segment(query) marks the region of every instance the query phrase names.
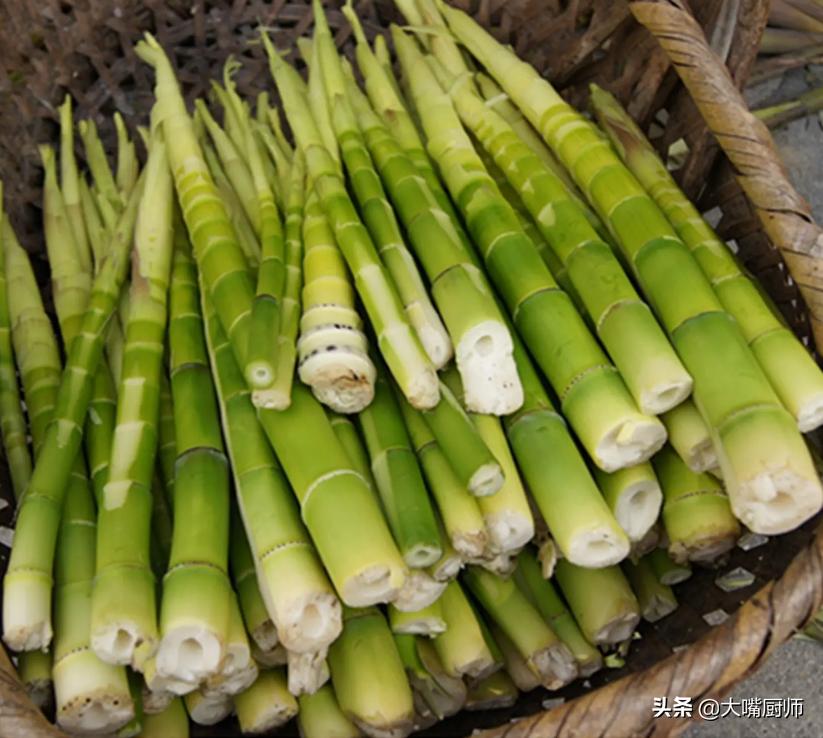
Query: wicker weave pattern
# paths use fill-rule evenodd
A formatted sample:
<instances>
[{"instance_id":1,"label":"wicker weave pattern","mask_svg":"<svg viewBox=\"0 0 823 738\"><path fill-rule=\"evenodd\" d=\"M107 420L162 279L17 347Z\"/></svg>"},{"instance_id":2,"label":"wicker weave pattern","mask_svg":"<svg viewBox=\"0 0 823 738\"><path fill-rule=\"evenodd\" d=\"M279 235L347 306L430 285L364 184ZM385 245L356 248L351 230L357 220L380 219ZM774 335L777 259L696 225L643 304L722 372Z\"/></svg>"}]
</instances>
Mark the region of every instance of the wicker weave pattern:
<instances>
[{"instance_id":1,"label":"wicker weave pattern","mask_svg":"<svg viewBox=\"0 0 823 738\"><path fill-rule=\"evenodd\" d=\"M683 137L691 151L679 175L685 190L707 207L721 208L720 234L737 242L742 257L801 337L811 339L811 323L800 293L773 241L784 250L791 271L817 315L823 315L823 294L819 289L818 231L803 202L787 182L767 133L748 124L736 90L748 77L768 11L768 0L703 0L693 3L700 26L692 21L681 0L629 2L622 0L449 0L467 11L554 81L574 104L584 105L588 81L596 80L616 94L645 127L667 110L660 149ZM35 145L56 138L56 109L67 91L76 101L76 118L95 118L109 144L114 140L109 116L118 109L131 127L146 122L152 98L151 71L134 57L132 46L145 30L152 30L171 55L189 99L208 93L210 79L219 75L228 55L233 54L244 64L236 79L241 93L272 89L261 50L254 40L258 24L268 26L279 49L292 49L294 39L310 30L312 21L308 0L5 0L0 6L0 162L10 214L29 251L42 253L39 204L41 172ZM665 721L650 723L651 696L723 694L805 621L823 600L823 534L808 526L781 541L755 571L765 580L781 575L794 554L801 551L779 581L768 584L727 623L702 638L693 648L660 661L672 649L671 633L705 631L699 612L722 597L709 589L711 574L690 584L679 621L647 634L630 663L638 671L548 713L541 713L539 695L517 708L535 716L488 731L488 736L614 736L661 735L678 726ZM0 736L33 738L61 736L29 704L0 648ZM390 0L360 0L354 4L371 37L398 18ZM738 180L749 149L728 136L717 141L706 122L716 131L729 130L751 136L762 161L762 177ZM431 735L455 735L454 731L502 723L505 718L493 713L434 729ZM329 2L329 20L339 46L348 50L350 33L336 2ZM770 220L774 203L788 203L789 214ZM815 324L818 345L823 347L823 331ZM699 27L713 29L708 42ZM0 571L6 564L0 551Z\"/></svg>"}]
</instances>

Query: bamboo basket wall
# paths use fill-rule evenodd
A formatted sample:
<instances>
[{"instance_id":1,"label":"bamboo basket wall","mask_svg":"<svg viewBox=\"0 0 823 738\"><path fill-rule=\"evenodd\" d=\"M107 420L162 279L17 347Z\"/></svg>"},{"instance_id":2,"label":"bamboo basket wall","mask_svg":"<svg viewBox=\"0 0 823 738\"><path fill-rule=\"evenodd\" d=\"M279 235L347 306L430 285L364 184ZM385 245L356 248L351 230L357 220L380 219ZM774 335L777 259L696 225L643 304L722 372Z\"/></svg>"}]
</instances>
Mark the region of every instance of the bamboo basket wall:
<instances>
[{"instance_id":1,"label":"bamboo basket wall","mask_svg":"<svg viewBox=\"0 0 823 738\"><path fill-rule=\"evenodd\" d=\"M573 103L584 107L588 82L594 80L614 92L646 130L654 123L662 134L655 140L662 151L682 137L690 151L677 176L690 196L719 214L718 232L736 243L741 258L811 350L823 350L823 236L806 203L791 186L766 129L749 114L738 90L748 80L768 11L768 0L700 0L690 9L685 0L449 0L469 12L556 84ZM112 141L110 115L118 109L131 127L146 122L152 99L152 73L133 54L133 45L145 30L151 30L171 55L190 100L206 93L230 53L244 63L236 80L241 93L273 89L261 48L252 42L259 24L268 26L279 49L293 48L293 40L311 30L312 18L308 1L262 0L7 0L0 4L0 171L5 183L7 208L24 244L43 266L40 202L41 171L35 145L56 139L56 107L68 91L76 102L76 119L92 117ZM483 736L657 736L683 728L682 719L652 720L652 697L721 697L809 619L823 602L823 527L814 521L747 554L736 548L727 567L742 565L757 575L755 586L726 594L713 584L717 572L701 571L678 589L679 611L653 626L644 625L624 668L594 675L590 689L576 683L560 693L565 703L546 711L542 689L525 696L510 710L459 715L425 733L431 736L466 735L481 727ZM62 736L30 703L16 679L9 656L0 647L0 737ZM397 16L389 0L361 0L355 4L369 34L380 33ZM329 19L341 49L351 50L351 34L336 2L329 2ZM719 607L734 616L711 630L702 615ZM236 735L236 725L228 723L194 735ZM0 524L12 525L12 505L0 510ZM5 570L9 550L0 546L0 572ZM10 485L2 478L2 496L11 501Z\"/></svg>"}]
</instances>

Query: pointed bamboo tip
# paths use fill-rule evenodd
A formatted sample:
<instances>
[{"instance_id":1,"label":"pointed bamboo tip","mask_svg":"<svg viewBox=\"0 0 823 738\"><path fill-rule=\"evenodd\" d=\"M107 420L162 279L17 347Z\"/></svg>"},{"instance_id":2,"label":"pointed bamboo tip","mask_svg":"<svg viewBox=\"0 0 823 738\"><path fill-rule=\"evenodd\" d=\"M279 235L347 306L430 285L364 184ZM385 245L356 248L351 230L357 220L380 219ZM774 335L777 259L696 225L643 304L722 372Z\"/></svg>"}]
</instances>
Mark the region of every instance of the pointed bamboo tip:
<instances>
[{"instance_id":1,"label":"pointed bamboo tip","mask_svg":"<svg viewBox=\"0 0 823 738\"><path fill-rule=\"evenodd\" d=\"M354 8L352 0L347 0L342 8L343 13L350 25L354 34L356 42L358 46L363 45L368 46L368 42L360 20Z\"/></svg>"},{"instance_id":2,"label":"pointed bamboo tip","mask_svg":"<svg viewBox=\"0 0 823 738\"><path fill-rule=\"evenodd\" d=\"M449 5L441 0L435 0L435 6L448 23L462 15L461 11Z\"/></svg>"},{"instance_id":3,"label":"pointed bamboo tip","mask_svg":"<svg viewBox=\"0 0 823 738\"><path fill-rule=\"evenodd\" d=\"M46 175L48 176L55 173L55 155L54 148L48 144L40 144L38 149L43 167L46 171Z\"/></svg>"},{"instance_id":4,"label":"pointed bamboo tip","mask_svg":"<svg viewBox=\"0 0 823 738\"><path fill-rule=\"evenodd\" d=\"M330 34L330 30L325 12L321 0L313 0L312 5L315 24L315 33Z\"/></svg>"},{"instance_id":5,"label":"pointed bamboo tip","mask_svg":"<svg viewBox=\"0 0 823 738\"><path fill-rule=\"evenodd\" d=\"M156 66L160 56L164 53L157 39L148 31L146 31L142 40L137 43L134 48L136 54L145 62L152 66Z\"/></svg>"},{"instance_id":6,"label":"pointed bamboo tip","mask_svg":"<svg viewBox=\"0 0 823 738\"><path fill-rule=\"evenodd\" d=\"M589 92L591 104L594 106L602 109L607 108L613 108L617 103L616 98L607 90L593 81L589 86Z\"/></svg>"}]
</instances>

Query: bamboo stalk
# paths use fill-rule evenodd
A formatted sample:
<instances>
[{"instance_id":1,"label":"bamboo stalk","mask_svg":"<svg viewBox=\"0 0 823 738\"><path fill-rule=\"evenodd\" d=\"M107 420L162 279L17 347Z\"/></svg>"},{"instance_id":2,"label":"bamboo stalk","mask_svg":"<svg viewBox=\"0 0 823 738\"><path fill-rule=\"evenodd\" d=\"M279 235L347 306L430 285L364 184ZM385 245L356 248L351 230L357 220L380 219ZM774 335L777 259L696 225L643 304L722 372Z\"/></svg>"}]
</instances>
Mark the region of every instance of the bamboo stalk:
<instances>
[{"instance_id":1,"label":"bamboo stalk","mask_svg":"<svg viewBox=\"0 0 823 738\"><path fill-rule=\"evenodd\" d=\"M392 631L395 635L421 635L431 637L441 634L446 631L446 624L442 616L442 608L438 600L428 606L420 610L405 612L390 605L388 609L389 620Z\"/></svg>"},{"instance_id":2,"label":"bamboo stalk","mask_svg":"<svg viewBox=\"0 0 823 738\"><path fill-rule=\"evenodd\" d=\"M291 694L298 697L304 694L313 694L325 684L331 678L327 660L327 649L317 652L308 652L299 654L289 651L287 656L288 662L288 689Z\"/></svg>"},{"instance_id":3,"label":"bamboo stalk","mask_svg":"<svg viewBox=\"0 0 823 738\"><path fill-rule=\"evenodd\" d=\"M652 623L662 619L676 610L678 603L673 592L669 586L660 582L648 557L643 557L634 562L624 562L623 569L637 598L643 619Z\"/></svg>"},{"instance_id":4,"label":"bamboo stalk","mask_svg":"<svg viewBox=\"0 0 823 738\"><path fill-rule=\"evenodd\" d=\"M224 206L210 174L171 65L161 46L149 33L134 49L140 58L153 66L156 75L155 94L161 112L158 116L167 140L176 142L169 153L177 194L192 243L196 260L221 322L229 338L237 360L241 367L245 367L254 292L254 285Z\"/></svg>"},{"instance_id":5,"label":"bamboo stalk","mask_svg":"<svg viewBox=\"0 0 823 738\"><path fill-rule=\"evenodd\" d=\"M675 562L664 548L657 548L649 554L649 560L656 576L661 583L670 586L676 585L690 578L692 571L687 565L682 565Z\"/></svg>"},{"instance_id":6,"label":"bamboo stalk","mask_svg":"<svg viewBox=\"0 0 823 738\"><path fill-rule=\"evenodd\" d=\"M346 610L342 635L329 649L329 662L333 686L343 713L368 736L405 736L411 732L413 725L413 697L393 638L383 615L373 607L363 610Z\"/></svg>"},{"instance_id":7,"label":"bamboo stalk","mask_svg":"<svg viewBox=\"0 0 823 738\"><path fill-rule=\"evenodd\" d=\"M693 471L699 473L708 471L717 467L719 463L710 430L697 408L691 400L687 400L660 417L666 428L668 436L668 441L684 462Z\"/></svg>"},{"instance_id":8,"label":"bamboo stalk","mask_svg":"<svg viewBox=\"0 0 823 738\"><path fill-rule=\"evenodd\" d=\"M273 409L286 409L291 401L291 392L297 358L297 341L301 311L301 291L303 284L303 249L302 231L304 215L305 178L305 166L302 154L297 154L289 167L286 205L285 206L285 257L286 273L283 294L280 327L278 338L278 362L275 381L270 393Z\"/></svg>"},{"instance_id":9,"label":"bamboo stalk","mask_svg":"<svg viewBox=\"0 0 823 738\"><path fill-rule=\"evenodd\" d=\"M127 269L131 238L141 189L138 185L121 219L110 248L93 282L88 306L76 339L70 347L55 406L54 420L49 426L26 494L18 514L14 544L4 582L3 610L4 640L13 650L37 650L49 646L52 633L50 620L51 576L63 497L82 439L82 425L93 392L93 378L102 356L106 324L113 313Z\"/></svg>"},{"instance_id":10,"label":"bamboo stalk","mask_svg":"<svg viewBox=\"0 0 823 738\"><path fill-rule=\"evenodd\" d=\"M136 182L139 172L139 163L137 158L136 147L134 143L129 137L122 115L117 111L113 117L117 135L117 158L115 176L117 186L122 199L126 202Z\"/></svg>"},{"instance_id":11,"label":"bamboo stalk","mask_svg":"<svg viewBox=\"0 0 823 738\"><path fill-rule=\"evenodd\" d=\"M475 596L497 625L515 645L521 655L540 678L543 685L551 689L557 689L573 680L577 675L577 665L572 653L542 617L540 613L517 587L512 579L505 579L477 567L469 567L464 574L464 580Z\"/></svg>"},{"instance_id":12,"label":"bamboo stalk","mask_svg":"<svg viewBox=\"0 0 823 738\"><path fill-rule=\"evenodd\" d=\"M27 431L15 369L15 361L12 348L11 323L8 294L10 289L20 285L10 285L6 275L5 259L0 259L0 428L5 456L11 477L12 489L15 501L19 501L31 478L32 464L27 441ZM6 225L6 217L2 210L2 183L0 183L0 248L5 249L4 239L12 239L11 227ZM17 244L11 243L8 248L13 249Z\"/></svg>"},{"instance_id":13,"label":"bamboo stalk","mask_svg":"<svg viewBox=\"0 0 823 738\"><path fill-rule=\"evenodd\" d=\"M269 409L257 409L258 419L247 388L228 341L210 303L203 301L208 344L219 402L223 431L227 443L239 508L258 574L258 584L269 614L285 647L299 652L316 651L326 647L340 633L341 621L340 606L300 517L284 475L266 439L272 425L266 419L277 422L281 414ZM321 557L324 549L315 535Z\"/></svg>"},{"instance_id":14,"label":"bamboo stalk","mask_svg":"<svg viewBox=\"0 0 823 738\"><path fill-rule=\"evenodd\" d=\"M291 407L282 412L260 409L258 415L265 431L280 461L300 504L302 517L339 596L348 606L360 606L389 601L396 597L406 578L405 565L383 517L373 493L365 479L357 472L320 406L303 386L294 385ZM359 546L353 547L339 536L341 520L353 520L364 534ZM316 453L317 448L324 448L322 456Z\"/></svg>"},{"instance_id":15,"label":"bamboo stalk","mask_svg":"<svg viewBox=\"0 0 823 738\"><path fill-rule=\"evenodd\" d=\"M396 217L373 165L352 109L347 115L340 110L349 104L343 69L323 14L322 6L315 4L315 43L322 68L322 75L326 90L327 105L332 112L331 123L339 144L342 158L365 224L394 283L408 319L434 367L438 370L449 361L452 355L451 343L439 316L432 305L415 263L406 246Z\"/></svg>"},{"instance_id":16,"label":"bamboo stalk","mask_svg":"<svg viewBox=\"0 0 823 738\"><path fill-rule=\"evenodd\" d=\"M504 479L501 488L493 494L478 497L478 502L488 534L488 554L497 555L518 551L534 536L534 523L526 493L507 441L501 421L493 416L469 412L469 415L481 438L501 467ZM450 369L443 373L444 380L457 397L465 398L458 372Z\"/></svg>"},{"instance_id":17,"label":"bamboo stalk","mask_svg":"<svg viewBox=\"0 0 823 738\"><path fill-rule=\"evenodd\" d=\"M398 402L412 443L417 454L429 489L437 505L446 536L456 553L466 558L482 556L488 542L488 536L477 497L470 494L466 486L457 476L447 456L439 445L422 415L408 404L404 398Z\"/></svg>"},{"instance_id":18,"label":"bamboo stalk","mask_svg":"<svg viewBox=\"0 0 823 738\"><path fill-rule=\"evenodd\" d=\"M595 477L607 503L631 542L635 543L642 540L657 521L663 501L663 495L650 463L644 463L609 474L595 469Z\"/></svg>"},{"instance_id":19,"label":"bamboo stalk","mask_svg":"<svg viewBox=\"0 0 823 738\"><path fill-rule=\"evenodd\" d=\"M732 514L729 499L724 492L723 487L714 477L706 473L697 474L691 471L669 447L664 447L652 462L660 482L664 497L662 516L669 542L669 553L676 562L684 564L688 561L710 563L732 548L740 533L740 526Z\"/></svg>"},{"instance_id":20,"label":"bamboo stalk","mask_svg":"<svg viewBox=\"0 0 823 738\"><path fill-rule=\"evenodd\" d=\"M224 695L220 695L209 697L204 696L200 690L194 690L184 695L184 702L189 716L192 721L199 725L209 726L217 724L229 716L234 711L234 703L232 698Z\"/></svg>"},{"instance_id":21,"label":"bamboo stalk","mask_svg":"<svg viewBox=\"0 0 823 738\"><path fill-rule=\"evenodd\" d=\"M541 686L541 678L532 668L503 630L496 626L492 626L492 634L503 655L505 669L519 691L524 692L529 692Z\"/></svg>"},{"instance_id":22,"label":"bamboo stalk","mask_svg":"<svg viewBox=\"0 0 823 738\"><path fill-rule=\"evenodd\" d=\"M518 567L515 573L515 580L517 584L572 653L577 663L580 676L586 677L602 668L603 660L598 650L584 636L578 624L561 599L551 581L543 575L532 551L527 549L518 556Z\"/></svg>"},{"instance_id":23,"label":"bamboo stalk","mask_svg":"<svg viewBox=\"0 0 823 738\"><path fill-rule=\"evenodd\" d=\"M373 402L358 415L358 423L371 459L371 469L387 520L407 565L412 568L422 568L435 563L441 556L439 537L433 512L420 469L389 380L384 369L378 371Z\"/></svg>"},{"instance_id":24,"label":"bamboo stalk","mask_svg":"<svg viewBox=\"0 0 823 738\"><path fill-rule=\"evenodd\" d=\"M468 692L465 708L470 711L482 711L507 708L512 706L516 701L519 695L516 685L505 671L499 671L472 684Z\"/></svg>"},{"instance_id":25,"label":"bamboo stalk","mask_svg":"<svg viewBox=\"0 0 823 738\"><path fill-rule=\"evenodd\" d=\"M417 728L438 722L460 711L466 699L466 688L462 679L447 674L434 649L430 642L412 635L395 635L395 643L413 691L415 714L415 724Z\"/></svg>"},{"instance_id":26,"label":"bamboo stalk","mask_svg":"<svg viewBox=\"0 0 823 738\"><path fill-rule=\"evenodd\" d=\"M448 97L443 91L414 44L399 29L393 28L395 44L412 87L431 150L438 161L441 173L455 200L460 203L468 226L482 254L491 278L501 292L520 334L561 399L562 408L590 455L601 468L610 471L645 460L660 447L665 439L665 432L658 420L639 413L621 379L589 332L567 295L559 288L531 242L521 229L514 213L502 197L477 156ZM563 345L562 362L556 347Z\"/></svg>"},{"instance_id":27,"label":"bamboo stalk","mask_svg":"<svg viewBox=\"0 0 823 738\"><path fill-rule=\"evenodd\" d=\"M457 79L435 66L454 103L463 123L475 134L521 199L545 239L564 268L595 329L641 410L650 414L665 412L683 401L691 393L692 382L649 308L640 298L609 244L601 239L560 179L523 143L509 124L486 105L469 87L466 77Z\"/></svg>"},{"instance_id":28,"label":"bamboo stalk","mask_svg":"<svg viewBox=\"0 0 823 738\"><path fill-rule=\"evenodd\" d=\"M594 567L607 566L621 561L629 553L629 540L603 498L562 417L554 408L522 344L515 342L515 357L525 394L524 407L518 412L505 420L507 435L520 470L553 539L563 556L573 563ZM553 464L545 464L545 455L548 448L553 449Z\"/></svg>"},{"instance_id":29,"label":"bamboo stalk","mask_svg":"<svg viewBox=\"0 0 823 738\"><path fill-rule=\"evenodd\" d=\"M282 669L262 671L256 681L244 692L234 697L234 705L242 734L259 735L265 734L286 723L298 713L297 699L287 690L285 674Z\"/></svg>"},{"instance_id":30,"label":"bamboo stalk","mask_svg":"<svg viewBox=\"0 0 823 738\"><path fill-rule=\"evenodd\" d=\"M239 197L232 187L213 147L206 138L201 138L200 142L205 160L233 227L240 248L250 268L257 268L260 262L261 250L257 235L244 210ZM195 125L200 121L196 111L194 121Z\"/></svg>"},{"instance_id":31,"label":"bamboo stalk","mask_svg":"<svg viewBox=\"0 0 823 738\"><path fill-rule=\"evenodd\" d=\"M344 183L330 154L323 144L317 125L312 117L295 70L288 66L275 52L265 33L263 39L269 56L270 68L284 101L284 107L299 144L306 156L307 170L345 259L354 277L356 286L377 337L378 347L394 378L411 404L421 408L430 408L437 404L439 396L436 374L412 328L405 320L401 304L385 268L380 261L373 242L358 216L346 192ZM356 125L346 100L342 98L334 111L349 121L349 127Z\"/></svg>"},{"instance_id":32,"label":"bamboo stalk","mask_svg":"<svg viewBox=\"0 0 823 738\"><path fill-rule=\"evenodd\" d=\"M250 548L239 512L233 506L231 519L230 542L230 565L233 585L236 592L246 629L254 642L261 650L268 651L274 648L279 642L277 630L269 614L257 580L257 573L253 556Z\"/></svg>"},{"instance_id":33,"label":"bamboo stalk","mask_svg":"<svg viewBox=\"0 0 823 738\"><path fill-rule=\"evenodd\" d=\"M189 724L183 701L178 698L174 698L165 709L154 714L144 713L140 738L189 738Z\"/></svg>"},{"instance_id":34,"label":"bamboo stalk","mask_svg":"<svg viewBox=\"0 0 823 738\"><path fill-rule=\"evenodd\" d=\"M467 676L473 679L481 679L500 667L490 650L477 617L458 582L451 581L440 598L443 618L446 624L446 631L433 639L433 644L447 674L454 677L462 677Z\"/></svg>"},{"instance_id":35,"label":"bamboo stalk","mask_svg":"<svg viewBox=\"0 0 823 738\"><path fill-rule=\"evenodd\" d=\"M75 730L108 730L118 728L132 717L133 709L124 669L100 662L89 646L89 602L94 570L95 548L95 518L94 505L83 463L75 463L69 481L57 542L55 580L54 667L51 654L33 651L20 654L18 667L25 684L50 691L53 673L57 719L64 728ZM3 271L9 278L8 308L27 408L30 416L33 446L38 459L57 400L60 367L60 358L50 322L45 312L28 258L16 238L4 215L2 219Z\"/></svg>"},{"instance_id":36,"label":"bamboo stalk","mask_svg":"<svg viewBox=\"0 0 823 738\"><path fill-rule=\"evenodd\" d=\"M346 717L340 708L333 687L329 685L325 685L312 695L304 694L298 698L299 710L297 718L301 735L305 738L359 738L363 733Z\"/></svg>"},{"instance_id":37,"label":"bamboo stalk","mask_svg":"<svg viewBox=\"0 0 823 738\"><path fill-rule=\"evenodd\" d=\"M720 240L679 188L641 132L613 97L601 90L593 90L592 99L599 119L616 145L623 160L668 218L685 244L690 249L706 278L710 283L724 309L734 316L754 356L783 404L795 419L800 430L807 433L823 423L823 373L802 344L783 323L751 277L745 274L724 242ZM713 410L703 399L705 415ZM699 407L702 398L696 396Z\"/></svg>"},{"instance_id":38,"label":"bamboo stalk","mask_svg":"<svg viewBox=\"0 0 823 738\"><path fill-rule=\"evenodd\" d=\"M96 123L90 119L78 122L78 130L83 141L86 155L86 161L92 175L96 192L99 199L108 204L112 209L114 216L122 208L124 204L119 192L101 140L98 134ZM110 225L114 225L113 221Z\"/></svg>"},{"instance_id":39,"label":"bamboo stalk","mask_svg":"<svg viewBox=\"0 0 823 738\"><path fill-rule=\"evenodd\" d=\"M577 566L565 560L559 560L556 569L556 578L563 594L586 639L596 645L607 645L620 643L630 638L640 619L639 605L628 582L618 566L613 566L600 569L589 569Z\"/></svg>"},{"instance_id":40,"label":"bamboo stalk","mask_svg":"<svg viewBox=\"0 0 823 738\"><path fill-rule=\"evenodd\" d=\"M368 344L360 317L355 308L354 293L345 264L332 231L316 196L308 183L303 224L304 256L303 260L304 280L302 295L303 311L300 320L300 336L298 344L300 379L311 387L318 400L338 412L349 413L359 412L372 401L376 371L368 355Z\"/></svg>"},{"instance_id":41,"label":"bamboo stalk","mask_svg":"<svg viewBox=\"0 0 823 738\"><path fill-rule=\"evenodd\" d=\"M250 644L237 595L230 591L229 600L229 616L223 657L216 672L209 676L200 686L205 696L220 695L232 696L247 690L258 677L258 665L252 658Z\"/></svg>"}]
</instances>

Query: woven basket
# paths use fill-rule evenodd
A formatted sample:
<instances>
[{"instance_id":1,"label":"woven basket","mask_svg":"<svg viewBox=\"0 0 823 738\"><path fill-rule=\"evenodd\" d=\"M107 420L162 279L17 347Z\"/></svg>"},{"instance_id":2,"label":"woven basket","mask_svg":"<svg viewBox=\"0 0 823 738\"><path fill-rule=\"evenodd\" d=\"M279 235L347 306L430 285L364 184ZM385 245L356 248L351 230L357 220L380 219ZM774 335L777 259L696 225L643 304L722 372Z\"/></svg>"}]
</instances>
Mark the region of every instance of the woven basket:
<instances>
[{"instance_id":1,"label":"woven basket","mask_svg":"<svg viewBox=\"0 0 823 738\"><path fill-rule=\"evenodd\" d=\"M806 204L790 185L767 130L750 115L738 91L748 78L768 11L768 0L703 0L695 4L696 20L683 0L625 2L621 0L454 0L553 81L575 105L584 106L588 81L595 80L616 94L645 129L655 120L664 132L656 141L662 150L684 137L691 153L677 175L686 192L706 210L720 210L719 234L736 242L742 260L757 277L795 331L812 348L823 350L823 237ZM313 25L309 3L281 0L8 0L0 5L0 163L10 215L26 247L42 261L40 170L36 144L56 139L56 107L68 91L76 101L77 118L95 117L105 138L114 139L109 116L118 109L132 127L146 121L152 98L152 71L138 61L131 49L144 30L151 30L171 54L189 98L205 94L230 53L244 62L236 81L241 92L252 93L272 87L260 47L252 43L258 24L268 25L279 48L287 49ZM560 693L567 701L549 712L542 708L543 690L526 695L510 710L459 715L427 732L432 736L466 735L480 727L484 736L658 736L684 728L684 719L651 719L653 697L719 697L759 666L772 651L802 626L823 602L823 528L813 522L748 554L735 549L728 566L742 565L757 575L757 585L741 592L724 593L713 584L715 572L701 571L678 589L679 611L654 626L644 625L624 668L594 675L589 690L576 683ZM0 738L62 736L29 702L4 651L0 648ZM378 33L397 17L390 0L362 0L355 4L369 34ZM329 19L341 48L350 51L350 31L335 2L329 2ZM710 630L702 615L720 607L734 616ZM228 723L194 735L237 735L237 726ZM0 511L0 523L11 525L12 507ZM0 571L5 569L8 552L0 546ZM10 484L2 484L2 495L9 496Z\"/></svg>"}]
</instances>

